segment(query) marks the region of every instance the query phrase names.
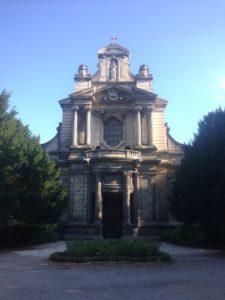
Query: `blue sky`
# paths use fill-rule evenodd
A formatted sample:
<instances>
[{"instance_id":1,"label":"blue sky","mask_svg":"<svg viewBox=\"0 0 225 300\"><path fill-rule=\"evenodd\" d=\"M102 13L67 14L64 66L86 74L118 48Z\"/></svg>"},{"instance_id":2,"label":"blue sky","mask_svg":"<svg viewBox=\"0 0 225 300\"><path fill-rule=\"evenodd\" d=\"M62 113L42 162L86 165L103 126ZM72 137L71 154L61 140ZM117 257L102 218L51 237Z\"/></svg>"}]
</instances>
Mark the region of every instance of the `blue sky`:
<instances>
[{"instance_id":1,"label":"blue sky","mask_svg":"<svg viewBox=\"0 0 225 300\"><path fill-rule=\"evenodd\" d=\"M140 65L144 63L148 65L153 76L154 91L161 97L169 101L165 116L170 128L170 132L175 139L181 142L188 142L196 131L198 121L211 110L225 106L225 0L191 0L187 1L177 0L107 0L1 0L0 34L1 38L0 73L0 90L5 89L11 93L10 106L15 106L23 123L28 124L32 132L36 135L40 135L41 142L46 142L55 135L58 124L61 120L61 111L58 101L73 91L74 85L73 78L80 64L84 63L88 65L90 74L96 73L98 59L96 54L98 49L110 43L110 36L117 35L119 44L129 49L131 54L130 61L132 73L137 74Z\"/></svg>"}]
</instances>

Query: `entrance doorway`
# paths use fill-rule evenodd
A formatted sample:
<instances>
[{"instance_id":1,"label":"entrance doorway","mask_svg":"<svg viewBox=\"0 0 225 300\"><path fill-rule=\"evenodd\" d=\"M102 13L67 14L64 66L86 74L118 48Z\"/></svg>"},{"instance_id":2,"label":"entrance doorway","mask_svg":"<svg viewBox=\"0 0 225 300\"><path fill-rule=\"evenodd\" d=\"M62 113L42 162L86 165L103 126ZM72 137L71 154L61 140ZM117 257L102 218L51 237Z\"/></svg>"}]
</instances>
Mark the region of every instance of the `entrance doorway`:
<instances>
[{"instance_id":1,"label":"entrance doorway","mask_svg":"<svg viewBox=\"0 0 225 300\"><path fill-rule=\"evenodd\" d=\"M103 237L107 239L113 238L120 238L122 235L122 223L123 219L122 208L122 204L123 194L121 193L103 193Z\"/></svg>"}]
</instances>

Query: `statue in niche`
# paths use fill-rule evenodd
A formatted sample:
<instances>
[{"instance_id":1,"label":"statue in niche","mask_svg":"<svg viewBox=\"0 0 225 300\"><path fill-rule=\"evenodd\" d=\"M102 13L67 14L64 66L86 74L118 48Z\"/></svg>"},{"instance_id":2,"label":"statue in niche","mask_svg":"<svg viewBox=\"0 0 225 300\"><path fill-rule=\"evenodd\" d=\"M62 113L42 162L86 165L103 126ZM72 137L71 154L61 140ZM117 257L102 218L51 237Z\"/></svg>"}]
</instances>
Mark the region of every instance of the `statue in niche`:
<instances>
[{"instance_id":1,"label":"statue in niche","mask_svg":"<svg viewBox=\"0 0 225 300\"><path fill-rule=\"evenodd\" d=\"M112 80L116 80L117 76L117 66L114 60L111 64L110 69L110 79Z\"/></svg>"}]
</instances>

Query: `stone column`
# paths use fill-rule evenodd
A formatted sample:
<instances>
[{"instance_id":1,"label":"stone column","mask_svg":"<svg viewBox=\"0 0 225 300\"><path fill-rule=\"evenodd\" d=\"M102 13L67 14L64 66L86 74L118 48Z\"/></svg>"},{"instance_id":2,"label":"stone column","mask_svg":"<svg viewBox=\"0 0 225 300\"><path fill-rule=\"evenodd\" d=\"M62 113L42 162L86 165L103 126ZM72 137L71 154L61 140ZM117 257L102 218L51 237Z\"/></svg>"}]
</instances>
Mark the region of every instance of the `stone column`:
<instances>
[{"instance_id":1,"label":"stone column","mask_svg":"<svg viewBox=\"0 0 225 300\"><path fill-rule=\"evenodd\" d=\"M136 226L139 222L140 215L139 202L139 180L138 173L134 173L133 175L134 187L134 222Z\"/></svg>"},{"instance_id":2,"label":"stone column","mask_svg":"<svg viewBox=\"0 0 225 300\"><path fill-rule=\"evenodd\" d=\"M78 115L78 111L77 113L78 107L73 107L73 120L72 135L72 146L77 146L77 142L78 138L77 139L78 135L77 133Z\"/></svg>"},{"instance_id":3,"label":"stone column","mask_svg":"<svg viewBox=\"0 0 225 300\"><path fill-rule=\"evenodd\" d=\"M157 198L156 181L156 177L155 175L151 177L151 187L152 195L151 193L152 201L152 220L156 222L158 221L158 207Z\"/></svg>"},{"instance_id":4,"label":"stone column","mask_svg":"<svg viewBox=\"0 0 225 300\"><path fill-rule=\"evenodd\" d=\"M86 145L90 146L91 142L91 109L92 108L88 107L86 109Z\"/></svg>"},{"instance_id":5,"label":"stone column","mask_svg":"<svg viewBox=\"0 0 225 300\"><path fill-rule=\"evenodd\" d=\"M100 174L96 174L96 184L95 201L95 223L101 223L102 221L102 185L101 178Z\"/></svg>"},{"instance_id":6,"label":"stone column","mask_svg":"<svg viewBox=\"0 0 225 300\"><path fill-rule=\"evenodd\" d=\"M125 226L130 225L131 225L130 214L130 173L124 173L124 187L123 204L123 222Z\"/></svg>"},{"instance_id":7,"label":"stone column","mask_svg":"<svg viewBox=\"0 0 225 300\"><path fill-rule=\"evenodd\" d=\"M70 179L69 188L69 198L67 202L67 212L68 220L72 220L74 216L74 196L75 176L74 174L70 172L69 176L70 174L69 181Z\"/></svg>"},{"instance_id":8,"label":"stone column","mask_svg":"<svg viewBox=\"0 0 225 300\"><path fill-rule=\"evenodd\" d=\"M137 128L137 145L140 146L141 146L141 115L140 108L138 107L136 108L136 112Z\"/></svg>"},{"instance_id":9,"label":"stone column","mask_svg":"<svg viewBox=\"0 0 225 300\"><path fill-rule=\"evenodd\" d=\"M150 109L148 109L147 115L148 119L147 121L148 127L148 144L149 146L152 145L152 110Z\"/></svg>"}]
</instances>

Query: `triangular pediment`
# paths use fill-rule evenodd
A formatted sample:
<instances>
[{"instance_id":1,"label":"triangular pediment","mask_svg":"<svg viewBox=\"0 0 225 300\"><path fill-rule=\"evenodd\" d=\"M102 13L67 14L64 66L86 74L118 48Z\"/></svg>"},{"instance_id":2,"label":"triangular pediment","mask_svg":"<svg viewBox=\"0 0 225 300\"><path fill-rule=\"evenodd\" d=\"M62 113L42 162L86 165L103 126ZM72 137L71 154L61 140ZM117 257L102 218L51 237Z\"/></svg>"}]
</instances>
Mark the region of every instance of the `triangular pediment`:
<instances>
[{"instance_id":1,"label":"triangular pediment","mask_svg":"<svg viewBox=\"0 0 225 300\"><path fill-rule=\"evenodd\" d=\"M70 94L69 96L73 98L93 96L94 92L94 91L93 87L88 87L90 88L86 88L76 92Z\"/></svg>"},{"instance_id":2,"label":"triangular pediment","mask_svg":"<svg viewBox=\"0 0 225 300\"><path fill-rule=\"evenodd\" d=\"M134 87L129 87L129 88L119 85L115 84L111 84L106 86L105 86L97 90L93 87L81 90L73 93L68 96L71 98L93 98L95 102L96 101L99 102L103 101L108 102L123 102L139 100L150 100L152 101L156 99L158 95L152 92L150 92Z\"/></svg>"},{"instance_id":3,"label":"triangular pediment","mask_svg":"<svg viewBox=\"0 0 225 300\"><path fill-rule=\"evenodd\" d=\"M136 96L140 97L144 97L152 99L155 99L158 95L155 93L148 91L135 87L133 87L133 92Z\"/></svg>"},{"instance_id":4,"label":"triangular pediment","mask_svg":"<svg viewBox=\"0 0 225 300\"><path fill-rule=\"evenodd\" d=\"M150 92L145 91L135 87L129 88L128 88L121 86L115 85L111 85L98 90L94 95L94 97L96 101L104 101L111 102L116 101L114 102L123 101L134 101L138 99L154 100L157 96L157 94Z\"/></svg>"}]
</instances>

